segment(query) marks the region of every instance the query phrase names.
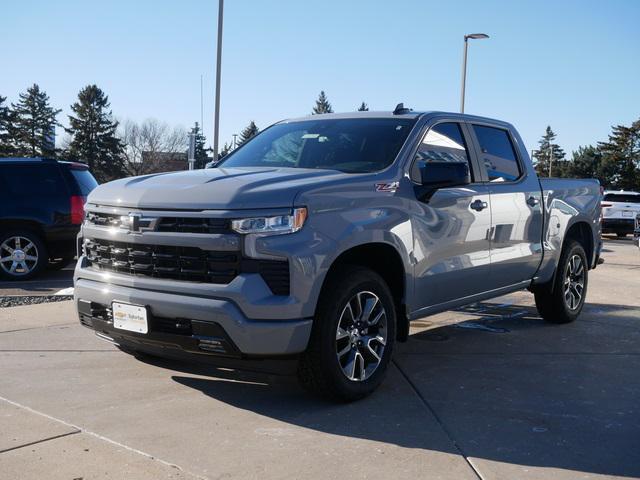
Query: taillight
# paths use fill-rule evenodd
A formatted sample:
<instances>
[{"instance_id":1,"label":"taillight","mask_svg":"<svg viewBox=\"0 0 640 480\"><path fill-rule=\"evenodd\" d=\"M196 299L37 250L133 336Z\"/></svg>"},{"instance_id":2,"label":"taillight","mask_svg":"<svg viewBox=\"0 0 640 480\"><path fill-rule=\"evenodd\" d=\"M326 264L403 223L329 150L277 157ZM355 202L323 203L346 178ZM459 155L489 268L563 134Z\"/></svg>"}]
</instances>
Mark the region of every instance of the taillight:
<instances>
[{"instance_id":1,"label":"taillight","mask_svg":"<svg viewBox=\"0 0 640 480\"><path fill-rule=\"evenodd\" d=\"M87 197L76 195L70 196L71 223L74 225L78 225L82 224L84 217L84 204Z\"/></svg>"},{"instance_id":2,"label":"taillight","mask_svg":"<svg viewBox=\"0 0 640 480\"><path fill-rule=\"evenodd\" d=\"M612 206L612 204L606 203L602 203L601 206L603 208L607 208Z\"/></svg>"}]
</instances>

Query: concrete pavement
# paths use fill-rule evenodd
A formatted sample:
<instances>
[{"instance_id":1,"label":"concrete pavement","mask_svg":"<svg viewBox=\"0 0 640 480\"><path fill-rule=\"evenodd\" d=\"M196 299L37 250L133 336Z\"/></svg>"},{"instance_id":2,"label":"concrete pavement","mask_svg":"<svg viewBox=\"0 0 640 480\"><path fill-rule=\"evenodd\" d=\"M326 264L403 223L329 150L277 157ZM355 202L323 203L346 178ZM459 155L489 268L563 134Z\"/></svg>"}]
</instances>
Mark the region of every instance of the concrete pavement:
<instances>
[{"instance_id":1,"label":"concrete pavement","mask_svg":"<svg viewBox=\"0 0 640 480\"><path fill-rule=\"evenodd\" d=\"M152 359L142 361L122 353L78 324L70 302L0 310L0 479L145 478L409 478L500 479L543 478L640 478L640 251L628 241L606 241L606 263L591 273L587 307L578 322L566 326L548 325L537 317L530 294L523 292L415 322L409 343L401 344L385 384L372 397L353 404L337 405L318 400L299 388L294 378L243 373Z\"/></svg>"}]
</instances>

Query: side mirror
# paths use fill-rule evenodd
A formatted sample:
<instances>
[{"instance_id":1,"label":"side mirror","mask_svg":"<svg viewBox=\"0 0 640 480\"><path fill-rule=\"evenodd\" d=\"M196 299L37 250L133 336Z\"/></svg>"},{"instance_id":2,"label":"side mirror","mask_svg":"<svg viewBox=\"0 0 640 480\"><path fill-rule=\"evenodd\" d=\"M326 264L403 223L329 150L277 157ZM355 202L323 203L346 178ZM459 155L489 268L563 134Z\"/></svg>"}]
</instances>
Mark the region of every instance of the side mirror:
<instances>
[{"instance_id":1,"label":"side mirror","mask_svg":"<svg viewBox=\"0 0 640 480\"><path fill-rule=\"evenodd\" d=\"M434 190L440 188L461 186L466 185L471 183L471 178L468 164L460 162L421 162L419 168L421 184Z\"/></svg>"}]
</instances>

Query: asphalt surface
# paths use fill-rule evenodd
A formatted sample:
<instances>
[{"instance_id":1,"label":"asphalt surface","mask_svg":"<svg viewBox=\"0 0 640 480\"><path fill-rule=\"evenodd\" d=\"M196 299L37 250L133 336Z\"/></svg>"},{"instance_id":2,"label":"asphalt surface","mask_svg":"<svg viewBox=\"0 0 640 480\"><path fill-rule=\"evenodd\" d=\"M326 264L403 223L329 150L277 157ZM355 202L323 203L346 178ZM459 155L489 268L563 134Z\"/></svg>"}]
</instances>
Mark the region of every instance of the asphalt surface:
<instances>
[{"instance_id":1,"label":"asphalt surface","mask_svg":"<svg viewBox=\"0 0 640 480\"><path fill-rule=\"evenodd\" d=\"M71 302L0 309L0 479L180 478L235 479L363 478L540 479L640 478L640 250L629 241L612 240L605 243L605 263L590 274L588 303L579 320L569 325L549 325L537 316L530 293L522 292L414 322L409 342L399 345L387 378L380 390L363 401L345 405L323 402L302 391L293 377L251 374L154 359L137 359L122 353L77 323Z\"/></svg>"},{"instance_id":2,"label":"asphalt surface","mask_svg":"<svg viewBox=\"0 0 640 480\"><path fill-rule=\"evenodd\" d=\"M20 281L7 281L0 278L0 297L5 296L27 295L31 296L42 295L52 295L62 289L68 288L73 286L73 273L75 265L75 260L60 270L45 270L39 275L32 280Z\"/></svg>"}]
</instances>

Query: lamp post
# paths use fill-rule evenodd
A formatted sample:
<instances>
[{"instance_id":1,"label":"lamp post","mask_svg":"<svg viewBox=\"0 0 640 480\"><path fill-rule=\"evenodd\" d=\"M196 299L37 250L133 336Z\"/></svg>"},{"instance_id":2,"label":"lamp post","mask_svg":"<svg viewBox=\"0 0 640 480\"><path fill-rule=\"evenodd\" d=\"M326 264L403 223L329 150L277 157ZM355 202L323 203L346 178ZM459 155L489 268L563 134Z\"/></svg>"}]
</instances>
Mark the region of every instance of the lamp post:
<instances>
[{"instance_id":1,"label":"lamp post","mask_svg":"<svg viewBox=\"0 0 640 480\"><path fill-rule=\"evenodd\" d=\"M222 42L223 18L223 0L219 0L218 19L217 42L216 74L215 101L214 126L213 150L213 161L217 163L218 157L218 152L219 126L220 94L221 70Z\"/></svg>"},{"instance_id":2,"label":"lamp post","mask_svg":"<svg viewBox=\"0 0 640 480\"><path fill-rule=\"evenodd\" d=\"M468 41L470 39L486 39L490 37L486 34L482 33L475 33L473 34L468 34L464 35L464 48L463 55L462 76L461 99L461 103L460 112L464 113L465 98L466 78L467 59Z\"/></svg>"}]
</instances>

